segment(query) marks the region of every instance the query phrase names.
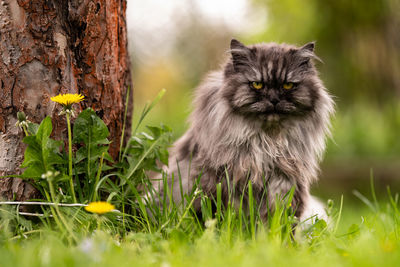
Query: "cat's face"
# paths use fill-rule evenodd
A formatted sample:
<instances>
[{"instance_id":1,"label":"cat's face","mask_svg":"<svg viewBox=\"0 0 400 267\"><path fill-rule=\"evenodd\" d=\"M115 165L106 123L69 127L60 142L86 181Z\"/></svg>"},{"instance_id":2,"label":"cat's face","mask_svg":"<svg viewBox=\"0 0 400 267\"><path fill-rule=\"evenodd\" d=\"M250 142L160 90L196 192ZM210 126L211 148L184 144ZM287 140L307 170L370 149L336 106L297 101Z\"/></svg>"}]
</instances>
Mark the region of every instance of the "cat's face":
<instances>
[{"instance_id":1,"label":"cat's face","mask_svg":"<svg viewBox=\"0 0 400 267\"><path fill-rule=\"evenodd\" d=\"M283 121L306 116L313 110L319 95L318 91L322 86L312 62L311 59L316 58L313 51L314 47L314 43L310 43L298 48L290 45L270 43L271 44L259 44L251 46L246 46L234 39L231 42L231 52L232 56L230 62L226 65L225 72L225 84L223 95L228 101L234 112L241 114L246 117L264 121L269 124L278 124Z\"/></svg>"}]
</instances>

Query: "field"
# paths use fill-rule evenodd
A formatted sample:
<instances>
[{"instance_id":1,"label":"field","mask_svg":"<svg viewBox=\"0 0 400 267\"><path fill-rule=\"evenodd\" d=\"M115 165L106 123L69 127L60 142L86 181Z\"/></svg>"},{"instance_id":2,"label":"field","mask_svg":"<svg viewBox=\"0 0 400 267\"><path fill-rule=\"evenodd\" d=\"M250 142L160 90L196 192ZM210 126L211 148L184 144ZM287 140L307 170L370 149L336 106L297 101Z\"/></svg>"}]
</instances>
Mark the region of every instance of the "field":
<instances>
[{"instance_id":1,"label":"field","mask_svg":"<svg viewBox=\"0 0 400 267\"><path fill-rule=\"evenodd\" d=\"M93 231L88 230L88 222L83 222L79 225L71 220L70 227L74 228L75 236L72 240L57 229L47 227L31 230L22 231L15 235L7 234L6 225L12 221L2 207L2 229L0 254L2 266L260 266L264 265L287 266L398 266L400 262L399 222L400 218L397 204L386 201L380 203L368 202L369 208L365 205L363 209L355 209L344 204L340 214L336 202L333 214L327 227L322 220L305 230L297 230L294 236L287 232L288 221L283 218L267 226L255 224L257 228L253 234L245 228L239 230L237 214L228 213L232 218L218 222L217 220L207 221L205 227L195 224L191 216L184 218L181 224L167 227L152 225L151 229L146 228L131 230L122 234L116 234L108 219L104 218L103 225ZM181 221L183 215L179 215L176 221Z\"/></svg>"}]
</instances>

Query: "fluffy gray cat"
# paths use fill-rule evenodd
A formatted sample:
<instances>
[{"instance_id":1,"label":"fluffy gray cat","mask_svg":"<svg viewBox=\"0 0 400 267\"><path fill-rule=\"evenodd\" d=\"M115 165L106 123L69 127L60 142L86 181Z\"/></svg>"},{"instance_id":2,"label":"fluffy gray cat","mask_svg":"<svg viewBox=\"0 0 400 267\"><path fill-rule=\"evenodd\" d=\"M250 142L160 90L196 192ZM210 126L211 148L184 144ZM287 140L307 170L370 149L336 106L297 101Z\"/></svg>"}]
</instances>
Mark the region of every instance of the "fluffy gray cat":
<instances>
[{"instance_id":1,"label":"fluffy gray cat","mask_svg":"<svg viewBox=\"0 0 400 267\"><path fill-rule=\"evenodd\" d=\"M220 71L210 73L204 81L196 90L193 111L190 118L190 129L174 144L170 155L168 172L170 177L174 173L173 197L176 202L181 201L181 192L177 176L181 176L184 193L190 192L199 176L199 186L208 196L216 196L216 184L222 183L222 196L225 204L231 196L234 202L238 203L243 192L248 192L245 188L250 180L252 184L254 197L261 207L260 212L264 219L273 208L276 197L283 197L293 186L295 190L292 204L298 217L304 218L304 214L310 214L315 207L315 200L309 195L310 186L317 178L321 158L325 149L325 140L330 128L330 118L334 111L334 102L323 85L313 64L313 59L318 59L314 52L314 43L309 43L301 47L286 44L264 43L246 46L234 39L231 42L230 57ZM198 211L201 203L197 201L194 206ZM245 193L244 201L248 200Z\"/></svg>"}]
</instances>

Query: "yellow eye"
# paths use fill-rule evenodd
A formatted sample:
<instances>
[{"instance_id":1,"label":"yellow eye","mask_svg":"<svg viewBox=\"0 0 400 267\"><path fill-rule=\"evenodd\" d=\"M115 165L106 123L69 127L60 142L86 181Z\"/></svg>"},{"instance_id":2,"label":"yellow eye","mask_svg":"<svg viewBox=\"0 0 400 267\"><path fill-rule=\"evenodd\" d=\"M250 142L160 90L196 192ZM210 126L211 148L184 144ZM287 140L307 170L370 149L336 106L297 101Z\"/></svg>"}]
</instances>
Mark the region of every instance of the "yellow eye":
<instances>
[{"instance_id":1,"label":"yellow eye","mask_svg":"<svg viewBox=\"0 0 400 267\"><path fill-rule=\"evenodd\" d=\"M257 90L262 89L264 85L262 82L251 82L251 87L252 87Z\"/></svg>"},{"instance_id":2,"label":"yellow eye","mask_svg":"<svg viewBox=\"0 0 400 267\"><path fill-rule=\"evenodd\" d=\"M285 90L289 90L293 88L294 86L295 85L291 82L287 82L289 83L285 83L284 82L283 87Z\"/></svg>"}]
</instances>

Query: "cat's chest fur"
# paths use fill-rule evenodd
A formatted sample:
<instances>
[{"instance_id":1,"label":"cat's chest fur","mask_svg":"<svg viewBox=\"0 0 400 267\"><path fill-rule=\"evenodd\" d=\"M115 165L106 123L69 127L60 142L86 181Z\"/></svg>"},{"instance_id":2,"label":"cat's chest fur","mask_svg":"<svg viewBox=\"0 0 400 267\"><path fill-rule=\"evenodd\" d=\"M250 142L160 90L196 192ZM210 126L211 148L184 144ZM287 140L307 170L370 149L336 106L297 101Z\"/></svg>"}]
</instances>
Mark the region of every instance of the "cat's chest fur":
<instances>
[{"instance_id":1,"label":"cat's chest fur","mask_svg":"<svg viewBox=\"0 0 400 267\"><path fill-rule=\"evenodd\" d=\"M260 187L276 182L278 180L283 183L288 183L292 185L296 184L296 179L301 180L299 171L302 166L301 158L295 158L299 153L294 145L289 143L284 135L271 137L262 132L246 138L240 145L233 144L217 146L216 153L210 156L210 162L215 162L215 168L219 168L223 167L228 170L233 182L239 183L250 179L253 185ZM219 160L224 157L223 161Z\"/></svg>"}]
</instances>

